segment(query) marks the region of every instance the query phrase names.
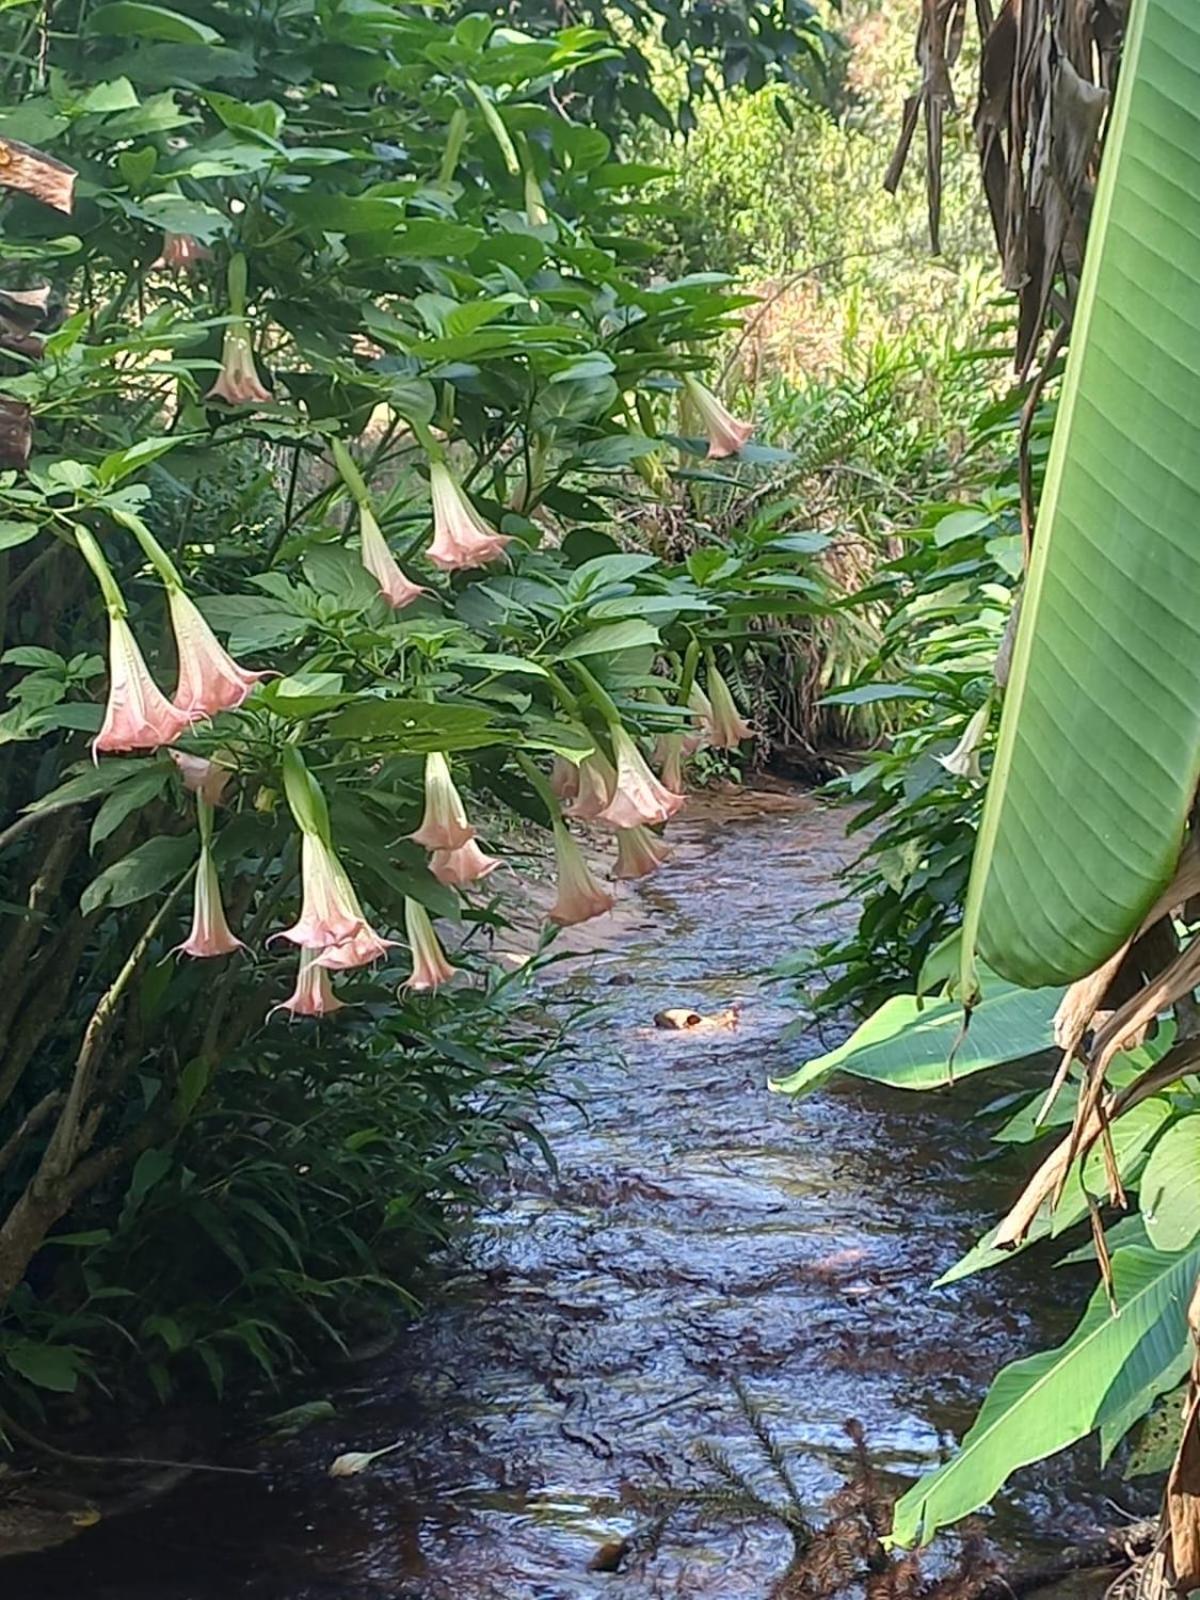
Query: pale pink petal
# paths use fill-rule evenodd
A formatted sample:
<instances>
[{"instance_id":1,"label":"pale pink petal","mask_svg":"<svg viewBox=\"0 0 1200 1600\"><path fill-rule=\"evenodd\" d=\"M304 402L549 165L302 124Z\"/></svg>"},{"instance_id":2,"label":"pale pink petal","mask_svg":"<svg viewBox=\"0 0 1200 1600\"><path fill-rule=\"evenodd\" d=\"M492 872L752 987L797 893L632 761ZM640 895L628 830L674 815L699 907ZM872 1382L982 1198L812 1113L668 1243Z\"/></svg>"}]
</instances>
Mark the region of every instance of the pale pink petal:
<instances>
[{"instance_id":1,"label":"pale pink petal","mask_svg":"<svg viewBox=\"0 0 1200 1600\"><path fill-rule=\"evenodd\" d=\"M499 858L488 856L473 838L456 849L437 849L432 852L429 863L431 873L440 882L447 886L464 887L485 877L503 864Z\"/></svg>"},{"instance_id":2,"label":"pale pink petal","mask_svg":"<svg viewBox=\"0 0 1200 1600\"><path fill-rule=\"evenodd\" d=\"M273 674L266 671L252 671L241 667L221 645L200 611L182 590L172 589L169 594L169 606L178 655L178 680L173 704L191 718L212 716L223 710L234 709L241 705L257 684Z\"/></svg>"},{"instance_id":3,"label":"pale pink petal","mask_svg":"<svg viewBox=\"0 0 1200 1600\"><path fill-rule=\"evenodd\" d=\"M413 972L403 986L407 989L423 992L433 991L454 977L456 970L444 953L425 907L410 898L406 898L405 905L406 929L413 959Z\"/></svg>"},{"instance_id":4,"label":"pale pink petal","mask_svg":"<svg viewBox=\"0 0 1200 1600\"><path fill-rule=\"evenodd\" d=\"M644 826L617 830L618 855L612 874L614 879L623 880L640 878L654 873L672 854L671 849L657 836Z\"/></svg>"},{"instance_id":5,"label":"pale pink petal","mask_svg":"<svg viewBox=\"0 0 1200 1600\"><path fill-rule=\"evenodd\" d=\"M711 715L709 741L715 749L734 749L744 741L754 737L754 730L741 716L728 685L719 671L714 668L708 672L708 688L711 701Z\"/></svg>"},{"instance_id":6,"label":"pale pink petal","mask_svg":"<svg viewBox=\"0 0 1200 1600\"><path fill-rule=\"evenodd\" d=\"M233 776L233 772L214 761L173 748L169 753L179 771L186 789L190 792L197 794L210 805L215 806L221 804L225 791Z\"/></svg>"},{"instance_id":7,"label":"pale pink petal","mask_svg":"<svg viewBox=\"0 0 1200 1600\"><path fill-rule=\"evenodd\" d=\"M613 730L614 747L617 758L617 776L613 798L597 819L617 828L632 828L641 825L656 825L665 822L685 804L685 797L669 790L654 776L631 737L622 727Z\"/></svg>"},{"instance_id":8,"label":"pale pink petal","mask_svg":"<svg viewBox=\"0 0 1200 1600\"><path fill-rule=\"evenodd\" d=\"M327 969L318 964L318 959L312 951L302 948L300 952L296 986L291 996L271 1011L286 1010L296 1016L323 1016L344 1008L346 1004L336 997Z\"/></svg>"},{"instance_id":9,"label":"pale pink petal","mask_svg":"<svg viewBox=\"0 0 1200 1600\"><path fill-rule=\"evenodd\" d=\"M333 946L345 945L368 926L350 883L335 854L318 836L306 832L303 836L301 851L302 906L299 920L291 927L272 936L286 939L307 949L321 951Z\"/></svg>"},{"instance_id":10,"label":"pale pink petal","mask_svg":"<svg viewBox=\"0 0 1200 1600\"><path fill-rule=\"evenodd\" d=\"M684 378L686 394L697 412L709 441L708 459L717 459L736 454L747 442L753 433L753 424L735 419L714 394L689 373Z\"/></svg>"},{"instance_id":11,"label":"pale pink petal","mask_svg":"<svg viewBox=\"0 0 1200 1600\"><path fill-rule=\"evenodd\" d=\"M110 681L104 721L92 747L94 753L153 749L172 742L194 718L171 704L158 688L150 674L132 632L124 618L110 618L109 655Z\"/></svg>"},{"instance_id":12,"label":"pale pink petal","mask_svg":"<svg viewBox=\"0 0 1200 1600\"><path fill-rule=\"evenodd\" d=\"M234 936L229 928L224 910L217 871L209 850L202 849L195 881L193 923L188 937L175 950L199 959L222 956L244 947L243 942Z\"/></svg>"},{"instance_id":13,"label":"pale pink petal","mask_svg":"<svg viewBox=\"0 0 1200 1600\"><path fill-rule=\"evenodd\" d=\"M421 826L409 836L413 841L429 850L456 850L475 837L475 829L468 824L462 800L454 784L446 758L443 754L435 752L427 755L425 767L425 807Z\"/></svg>"},{"instance_id":14,"label":"pale pink petal","mask_svg":"<svg viewBox=\"0 0 1200 1600\"><path fill-rule=\"evenodd\" d=\"M392 554L373 514L364 504L360 509L361 551L362 564L378 585L381 594L395 610L402 609L423 595L430 594L430 590L411 581L402 570Z\"/></svg>"},{"instance_id":15,"label":"pale pink petal","mask_svg":"<svg viewBox=\"0 0 1200 1600\"><path fill-rule=\"evenodd\" d=\"M547 919L562 927L578 924L609 912L615 901L615 896L600 885L590 871L579 847L564 825L556 824L554 830L557 871L557 897Z\"/></svg>"},{"instance_id":16,"label":"pale pink petal","mask_svg":"<svg viewBox=\"0 0 1200 1600\"><path fill-rule=\"evenodd\" d=\"M607 757L599 750L595 750L580 763L577 777L576 794L566 808L573 819L579 821L594 821L600 818L611 801L616 785L616 771Z\"/></svg>"},{"instance_id":17,"label":"pale pink petal","mask_svg":"<svg viewBox=\"0 0 1200 1600\"><path fill-rule=\"evenodd\" d=\"M434 525L434 537L426 553L429 560L443 570L449 571L472 568L485 565L503 555L511 536L500 534L480 516L443 463L434 461L429 469Z\"/></svg>"},{"instance_id":18,"label":"pale pink petal","mask_svg":"<svg viewBox=\"0 0 1200 1600\"><path fill-rule=\"evenodd\" d=\"M224 336L221 371L205 398L221 400L231 405L268 404L274 398L262 383L255 364L250 334L244 323L236 321L228 325Z\"/></svg>"}]
</instances>

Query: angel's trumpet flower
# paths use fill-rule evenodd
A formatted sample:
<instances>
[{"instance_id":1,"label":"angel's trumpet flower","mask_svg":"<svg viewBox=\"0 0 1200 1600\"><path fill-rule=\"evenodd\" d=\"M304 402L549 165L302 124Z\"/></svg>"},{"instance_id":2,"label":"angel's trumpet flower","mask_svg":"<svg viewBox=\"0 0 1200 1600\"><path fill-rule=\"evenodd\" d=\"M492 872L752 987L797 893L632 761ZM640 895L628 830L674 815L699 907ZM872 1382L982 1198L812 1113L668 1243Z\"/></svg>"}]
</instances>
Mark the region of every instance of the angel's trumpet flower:
<instances>
[{"instance_id":1,"label":"angel's trumpet flower","mask_svg":"<svg viewBox=\"0 0 1200 1600\"><path fill-rule=\"evenodd\" d=\"M669 790L654 776L630 735L619 724L611 730L617 762L616 783L612 798L598 819L618 828L632 828L641 825L655 825L665 822L685 804L685 797Z\"/></svg>"},{"instance_id":2,"label":"angel's trumpet flower","mask_svg":"<svg viewBox=\"0 0 1200 1600\"><path fill-rule=\"evenodd\" d=\"M604 914L612 908L615 897L595 880L577 844L563 824L555 823L554 831L557 871L557 899L547 918L561 927L578 924Z\"/></svg>"},{"instance_id":3,"label":"angel's trumpet flower","mask_svg":"<svg viewBox=\"0 0 1200 1600\"><path fill-rule=\"evenodd\" d=\"M617 860L612 872L613 878L618 880L637 879L654 873L671 855L670 847L647 828L640 827L617 829Z\"/></svg>"},{"instance_id":4,"label":"angel's trumpet flower","mask_svg":"<svg viewBox=\"0 0 1200 1600\"><path fill-rule=\"evenodd\" d=\"M426 756L425 773L425 806L421 826L409 836L416 843L429 850L456 850L475 837L475 829L468 824L462 800L452 778L445 754L432 752Z\"/></svg>"},{"instance_id":5,"label":"angel's trumpet flower","mask_svg":"<svg viewBox=\"0 0 1200 1600\"><path fill-rule=\"evenodd\" d=\"M435 461L429 467L435 536L426 553L431 563L446 571L474 568L485 565L501 556L511 537L500 534L479 515L444 463Z\"/></svg>"},{"instance_id":6,"label":"angel's trumpet flower","mask_svg":"<svg viewBox=\"0 0 1200 1600\"><path fill-rule=\"evenodd\" d=\"M698 415L709 442L708 459L718 459L734 455L746 444L753 432L753 424L735 419L717 397L691 374L685 374L683 379L686 395Z\"/></svg>"},{"instance_id":7,"label":"angel's trumpet flower","mask_svg":"<svg viewBox=\"0 0 1200 1600\"><path fill-rule=\"evenodd\" d=\"M464 887L487 876L503 864L500 859L487 855L472 838L456 849L438 849L431 853L429 864L430 871L437 880L447 886Z\"/></svg>"},{"instance_id":8,"label":"angel's trumpet flower","mask_svg":"<svg viewBox=\"0 0 1200 1600\"><path fill-rule=\"evenodd\" d=\"M420 992L434 991L453 977L456 970L445 955L426 909L410 897L405 898L405 918L407 935L412 952L413 971L403 987Z\"/></svg>"}]
</instances>

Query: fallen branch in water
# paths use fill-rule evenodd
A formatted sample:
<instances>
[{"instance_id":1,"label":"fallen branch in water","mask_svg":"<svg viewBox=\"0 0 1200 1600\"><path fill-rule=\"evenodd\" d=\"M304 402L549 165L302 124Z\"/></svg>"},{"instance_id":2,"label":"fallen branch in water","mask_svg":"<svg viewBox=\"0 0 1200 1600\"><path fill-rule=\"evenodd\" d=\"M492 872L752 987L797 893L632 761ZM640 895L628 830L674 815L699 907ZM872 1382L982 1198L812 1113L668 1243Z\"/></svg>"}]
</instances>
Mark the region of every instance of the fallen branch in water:
<instances>
[{"instance_id":1,"label":"fallen branch in water","mask_svg":"<svg viewBox=\"0 0 1200 1600\"><path fill-rule=\"evenodd\" d=\"M1130 1564L1153 1549L1158 1536L1159 1524L1157 1519L1144 1519L1111 1531L1092 1541L1064 1547L1058 1558L1043 1565L991 1575L972 1591L972 1600L1006 1600L1031 1594L1061 1581L1071 1574Z\"/></svg>"}]
</instances>

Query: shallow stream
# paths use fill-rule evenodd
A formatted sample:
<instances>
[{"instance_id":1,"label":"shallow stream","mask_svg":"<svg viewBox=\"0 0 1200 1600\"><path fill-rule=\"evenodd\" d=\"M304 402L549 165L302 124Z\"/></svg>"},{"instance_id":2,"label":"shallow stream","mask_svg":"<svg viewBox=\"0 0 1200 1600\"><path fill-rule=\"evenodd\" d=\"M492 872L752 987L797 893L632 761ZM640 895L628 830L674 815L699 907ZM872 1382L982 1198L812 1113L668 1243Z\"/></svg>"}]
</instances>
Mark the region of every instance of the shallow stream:
<instances>
[{"instance_id":1,"label":"shallow stream","mask_svg":"<svg viewBox=\"0 0 1200 1600\"><path fill-rule=\"evenodd\" d=\"M761 973L787 951L831 936L846 913L819 912L848 853L841 814L804 795L748 794L694 808L671 864L642 886L619 947L603 949L555 982L598 1007L557 1072L540 1112L558 1172L532 1161L497 1191L432 1310L386 1354L349 1375L334 1419L281 1446L231 1448L228 1460L267 1468L263 1478L194 1478L146 1511L94 1529L51 1555L5 1563L2 1582L14 1600L486 1600L650 1600L657 1596L765 1600L788 1561L791 1541L779 1524L676 1517L653 1544L644 1497L713 1480L696 1447L707 1440L762 1482L764 1466L732 1387L740 1379L787 1451L801 1490L817 1507L842 1481L850 1456L845 1419L861 1418L878 1469L905 1479L929 1464L964 1426L996 1365L1062 1332L1080 1297L1076 1279L1049 1295L1044 1261L927 1294L926 1288L1012 1188L1015 1169L976 1165L988 1141L969 1113L995 1090L968 1086L944 1096L904 1097L847 1084L794 1104L765 1084L822 1046L817 1036L781 1042L795 1005ZM1089 1455L1073 1453L1023 1476L990 1525L1005 1549L1035 1556L1114 1517ZM362 1477L331 1481L326 1468L341 1450L374 1448L405 1441ZM736 1016L735 1025L664 1032L653 1017L669 1007Z\"/></svg>"}]
</instances>

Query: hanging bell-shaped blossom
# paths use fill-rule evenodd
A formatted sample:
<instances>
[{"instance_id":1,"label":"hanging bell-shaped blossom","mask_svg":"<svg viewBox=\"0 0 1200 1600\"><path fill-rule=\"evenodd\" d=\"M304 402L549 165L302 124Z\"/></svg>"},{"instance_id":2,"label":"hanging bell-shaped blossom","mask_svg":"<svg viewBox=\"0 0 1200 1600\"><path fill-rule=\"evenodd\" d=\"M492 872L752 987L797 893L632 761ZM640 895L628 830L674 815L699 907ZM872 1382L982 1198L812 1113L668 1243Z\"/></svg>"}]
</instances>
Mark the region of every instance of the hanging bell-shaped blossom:
<instances>
[{"instance_id":1,"label":"hanging bell-shaped blossom","mask_svg":"<svg viewBox=\"0 0 1200 1600\"><path fill-rule=\"evenodd\" d=\"M617 860L612 872L613 878L618 880L637 879L654 873L672 854L670 847L646 827L617 829Z\"/></svg>"},{"instance_id":2,"label":"hanging bell-shaped blossom","mask_svg":"<svg viewBox=\"0 0 1200 1600\"><path fill-rule=\"evenodd\" d=\"M317 957L318 963L323 968L340 971L371 965L385 957L388 950L396 945L397 941L385 939L367 922L357 895L344 869L338 861L335 868L344 903L356 911L361 920L361 926L346 940L323 949Z\"/></svg>"},{"instance_id":3,"label":"hanging bell-shaped blossom","mask_svg":"<svg viewBox=\"0 0 1200 1600\"><path fill-rule=\"evenodd\" d=\"M728 684L716 668L712 666L708 673L708 688L711 705L711 712L709 741L715 749L733 749L745 740L754 738L754 730L742 717L737 707Z\"/></svg>"},{"instance_id":4,"label":"hanging bell-shaped blossom","mask_svg":"<svg viewBox=\"0 0 1200 1600\"><path fill-rule=\"evenodd\" d=\"M616 771L606 755L597 748L581 761L577 770L576 795L567 808L575 821L594 821L601 818L613 795L616 783Z\"/></svg>"},{"instance_id":5,"label":"hanging bell-shaped blossom","mask_svg":"<svg viewBox=\"0 0 1200 1600\"><path fill-rule=\"evenodd\" d=\"M179 772L186 789L214 807L221 804L226 789L233 776L232 772L215 761L173 748L169 753Z\"/></svg>"},{"instance_id":6,"label":"hanging bell-shaped blossom","mask_svg":"<svg viewBox=\"0 0 1200 1600\"><path fill-rule=\"evenodd\" d=\"M420 992L434 991L453 977L456 970L444 953L426 909L410 897L405 898L405 918L407 937L412 950L413 970L403 987Z\"/></svg>"},{"instance_id":7,"label":"hanging bell-shaped blossom","mask_svg":"<svg viewBox=\"0 0 1200 1600\"><path fill-rule=\"evenodd\" d=\"M617 763L616 784L611 801L597 819L617 828L632 828L641 825L656 825L665 822L685 804L685 796L669 790L654 776L634 741L624 728L616 726L612 733Z\"/></svg>"},{"instance_id":8,"label":"hanging bell-shaped blossom","mask_svg":"<svg viewBox=\"0 0 1200 1600\"><path fill-rule=\"evenodd\" d=\"M434 538L426 553L429 560L443 570L450 571L482 566L502 556L511 537L497 533L477 512L443 462L434 461L429 469L434 525Z\"/></svg>"},{"instance_id":9,"label":"hanging bell-shaped blossom","mask_svg":"<svg viewBox=\"0 0 1200 1600\"><path fill-rule=\"evenodd\" d=\"M708 459L718 459L734 455L746 444L753 432L753 424L735 419L715 395L691 374L685 374L683 381L687 397L697 413L709 442Z\"/></svg>"},{"instance_id":10,"label":"hanging bell-shaped blossom","mask_svg":"<svg viewBox=\"0 0 1200 1600\"><path fill-rule=\"evenodd\" d=\"M580 785L579 767L576 763L556 755L552 762L549 783L551 790L560 801L568 802L578 797Z\"/></svg>"},{"instance_id":11,"label":"hanging bell-shaped blossom","mask_svg":"<svg viewBox=\"0 0 1200 1600\"><path fill-rule=\"evenodd\" d=\"M206 398L221 400L231 405L246 405L270 403L273 397L263 384L256 368L250 332L244 321L239 318L228 324L224 335L221 368L218 377L208 392Z\"/></svg>"},{"instance_id":12,"label":"hanging bell-shaped blossom","mask_svg":"<svg viewBox=\"0 0 1200 1600\"><path fill-rule=\"evenodd\" d=\"M166 231L163 237L161 253L153 265L174 271L186 271L199 262L212 259L212 252L193 236Z\"/></svg>"},{"instance_id":13,"label":"hanging bell-shaped blossom","mask_svg":"<svg viewBox=\"0 0 1200 1600\"><path fill-rule=\"evenodd\" d=\"M169 589L168 600L178 657L178 680L173 704L190 719L215 716L218 712L239 707L257 684L273 674L266 671L251 671L240 666L219 642L200 610L179 587Z\"/></svg>"},{"instance_id":14,"label":"hanging bell-shaped blossom","mask_svg":"<svg viewBox=\"0 0 1200 1600\"><path fill-rule=\"evenodd\" d=\"M285 1009L295 1016L320 1017L345 1008L345 1004L336 995L327 970L319 964L316 952L302 948L299 954L299 964L295 989L289 998L273 1008L272 1012Z\"/></svg>"},{"instance_id":15,"label":"hanging bell-shaped blossom","mask_svg":"<svg viewBox=\"0 0 1200 1600\"><path fill-rule=\"evenodd\" d=\"M656 742L654 758L660 780L666 788L674 792L683 793L685 786L683 765L685 738L682 733L662 734Z\"/></svg>"},{"instance_id":16,"label":"hanging bell-shaped blossom","mask_svg":"<svg viewBox=\"0 0 1200 1600\"><path fill-rule=\"evenodd\" d=\"M306 949L321 952L331 947L345 945L368 927L361 907L345 872L333 851L317 834L305 831L302 838L301 853L302 906L299 921L272 937L286 939Z\"/></svg>"},{"instance_id":17,"label":"hanging bell-shaped blossom","mask_svg":"<svg viewBox=\"0 0 1200 1600\"><path fill-rule=\"evenodd\" d=\"M427 755L425 766L425 808L421 825L410 837L416 843L429 850L456 850L475 837L475 829L468 824L462 800L452 778L446 756L438 751Z\"/></svg>"},{"instance_id":18,"label":"hanging bell-shaped blossom","mask_svg":"<svg viewBox=\"0 0 1200 1600\"><path fill-rule=\"evenodd\" d=\"M693 682L688 695L688 706L694 716L694 730L684 736L683 751L684 755L691 755L712 744L713 722L713 707L708 697L697 683Z\"/></svg>"},{"instance_id":19,"label":"hanging bell-shaped blossom","mask_svg":"<svg viewBox=\"0 0 1200 1600\"><path fill-rule=\"evenodd\" d=\"M384 599L395 609L402 609L423 595L430 593L428 589L411 581L404 573L395 559L373 514L367 505L361 504L360 509L361 553L362 565L375 580Z\"/></svg>"},{"instance_id":20,"label":"hanging bell-shaped blossom","mask_svg":"<svg viewBox=\"0 0 1200 1600\"><path fill-rule=\"evenodd\" d=\"M92 746L94 753L155 749L174 740L193 721L193 716L170 703L153 680L125 617L109 615L109 691L103 724Z\"/></svg>"},{"instance_id":21,"label":"hanging bell-shaped blossom","mask_svg":"<svg viewBox=\"0 0 1200 1600\"><path fill-rule=\"evenodd\" d=\"M563 824L555 823L554 832L557 872L557 897L554 905L547 915L549 920L561 927L575 925L607 913L614 904L615 896L600 885L590 871L579 847Z\"/></svg>"},{"instance_id":22,"label":"hanging bell-shaped blossom","mask_svg":"<svg viewBox=\"0 0 1200 1600\"><path fill-rule=\"evenodd\" d=\"M201 851L195 882L193 921L188 938L175 949L196 959L222 956L244 947L243 942L234 936L228 925L222 901L218 874L210 850L205 846Z\"/></svg>"},{"instance_id":23,"label":"hanging bell-shaped blossom","mask_svg":"<svg viewBox=\"0 0 1200 1600\"><path fill-rule=\"evenodd\" d=\"M988 700L970 719L958 743L949 755L935 758L948 773L977 782L982 781L983 775L978 756L978 748L986 732L990 715L991 705Z\"/></svg>"},{"instance_id":24,"label":"hanging bell-shaped blossom","mask_svg":"<svg viewBox=\"0 0 1200 1600\"><path fill-rule=\"evenodd\" d=\"M455 849L437 849L431 853L429 864L430 873L442 884L454 887L465 887L487 876L503 864L500 859L486 854L474 838Z\"/></svg>"}]
</instances>

